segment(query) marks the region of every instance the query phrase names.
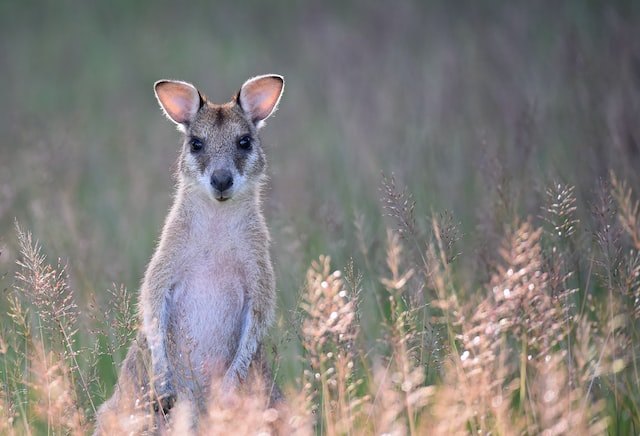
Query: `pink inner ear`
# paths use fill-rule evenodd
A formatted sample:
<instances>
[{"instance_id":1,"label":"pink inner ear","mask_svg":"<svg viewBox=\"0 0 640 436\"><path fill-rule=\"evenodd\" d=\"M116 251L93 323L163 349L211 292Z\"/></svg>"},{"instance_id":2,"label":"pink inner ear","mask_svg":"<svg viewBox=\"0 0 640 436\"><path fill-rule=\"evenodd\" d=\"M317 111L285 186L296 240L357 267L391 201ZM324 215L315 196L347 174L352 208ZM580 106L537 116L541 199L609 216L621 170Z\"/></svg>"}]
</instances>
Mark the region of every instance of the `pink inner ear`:
<instances>
[{"instance_id":1,"label":"pink inner ear","mask_svg":"<svg viewBox=\"0 0 640 436\"><path fill-rule=\"evenodd\" d=\"M244 85L241 91L241 104L244 109L251 117L254 122L259 122L269 117L274 110L279 100L282 89L282 81L274 77L263 77L249 82Z\"/></svg>"},{"instance_id":2,"label":"pink inner ear","mask_svg":"<svg viewBox=\"0 0 640 436\"><path fill-rule=\"evenodd\" d=\"M185 83L169 82L162 82L156 88L156 92L159 100L163 108L169 117L178 124L188 123L198 111L200 102L199 94L195 88Z\"/></svg>"}]
</instances>

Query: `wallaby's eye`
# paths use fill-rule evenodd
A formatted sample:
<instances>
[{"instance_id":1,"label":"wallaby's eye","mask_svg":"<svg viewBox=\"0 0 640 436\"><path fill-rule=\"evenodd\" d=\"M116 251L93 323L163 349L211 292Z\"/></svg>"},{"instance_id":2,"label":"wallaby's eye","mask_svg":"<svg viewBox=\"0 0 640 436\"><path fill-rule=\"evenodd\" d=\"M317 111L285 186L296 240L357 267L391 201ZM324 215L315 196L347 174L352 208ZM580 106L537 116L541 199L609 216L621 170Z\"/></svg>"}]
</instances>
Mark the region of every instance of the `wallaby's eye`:
<instances>
[{"instance_id":1,"label":"wallaby's eye","mask_svg":"<svg viewBox=\"0 0 640 436\"><path fill-rule=\"evenodd\" d=\"M204 145L202 141L200 139L196 138L191 138L189 142L190 147L192 152L198 152L203 149Z\"/></svg>"},{"instance_id":2,"label":"wallaby's eye","mask_svg":"<svg viewBox=\"0 0 640 436\"><path fill-rule=\"evenodd\" d=\"M241 136L237 143L238 147L239 148L247 151L251 149L252 144L252 140L251 136L247 135Z\"/></svg>"}]
</instances>

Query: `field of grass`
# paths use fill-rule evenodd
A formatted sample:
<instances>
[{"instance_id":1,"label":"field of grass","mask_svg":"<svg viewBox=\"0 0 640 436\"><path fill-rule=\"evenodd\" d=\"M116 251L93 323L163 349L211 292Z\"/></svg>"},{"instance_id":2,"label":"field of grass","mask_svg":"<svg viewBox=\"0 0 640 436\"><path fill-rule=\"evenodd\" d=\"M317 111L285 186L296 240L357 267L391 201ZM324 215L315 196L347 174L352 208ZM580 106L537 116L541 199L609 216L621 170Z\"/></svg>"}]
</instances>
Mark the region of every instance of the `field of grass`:
<instances>
[{"instance_id":1,"label":"field of grass","mask_svg":"<svg viewBox=\"0 0 640 436\"><path fill-rule=\"evenodd\" d=\"M356 1L191 2L188 7L170 2L5 1L0 4L0 434L88 434L92 429L94 412L113 390L120 364L137 327L136 308L138 287L171 202L179 135L159 110L151 88L156 79L171 78L193 82L215 102L227 101L248 77L266 73L284 74L287 85L279 110L263 130L271 176L263 205L272 234L279 308L268 346L274 373L287 398L288 410L268 410L259 395L224 411L211 404L210 428L255 434L278 426L286 434L640 434L640 2Z\"/></svg>"}]
</instances>

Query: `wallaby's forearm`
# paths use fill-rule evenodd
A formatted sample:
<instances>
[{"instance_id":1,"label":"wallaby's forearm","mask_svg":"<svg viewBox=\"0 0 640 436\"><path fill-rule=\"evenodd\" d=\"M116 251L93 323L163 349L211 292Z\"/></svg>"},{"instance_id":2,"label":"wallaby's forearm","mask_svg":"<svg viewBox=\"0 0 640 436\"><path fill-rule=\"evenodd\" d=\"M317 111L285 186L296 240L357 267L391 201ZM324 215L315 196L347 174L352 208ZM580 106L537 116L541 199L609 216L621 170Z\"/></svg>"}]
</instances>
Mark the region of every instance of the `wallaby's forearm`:
<instances>
[{"instance_id":1,"label":"wallaby's forearm","mask_svg":"<svg viewBox=\"0 0 640 436\"><path fill-rule=\"evenodd\" d=\"M273 321L275 311L274 280L270 260L267 258L265 263L266 267L262 270L255 289L249 292L249 296L246 307L244 308L242 329L237 351L233 360L225 375L225 384L240 382L245 380L250 366L255 356L256 352Z\"/></svg>"},{"instance_id":2,"label":"wallaby's forearm","mask_svg":"<svg viewBox=\"0 0 640 436\"><path fill-rule=\"evenodd\" d=\"M151 357L154 382L158 387L169 382L168 378L170 374L166 345L168 322L168 299L171 293L172 284L171 280L172 275L171 263L166 261L165 256L159 256L152 259L147 271L141 292L141 307L142 329L147 341Z\"/></svg>"},{"instance_id":3,"label":"wallaby's forearm","mask_svg":"<svg viewBox=\"0 0 640 436\"><path fill-rule=\"evenodd\" d=\"M165 341L167 328L167 312L166 303L164 298L155 298L151 296L147 299L143 299L143 303L147 309L143 314L143 330L148 343L151 356L153 373L154 377L163 377L169 372Z\"/></svg>"},{"instance_id":4,"label":"wallaby's forearm","mask_svg":"<svg viewBox=\"0 0 640 436\"><path fill-rule=\"evenodd\" d=\"M235 384L239 382L243 382L247 376L249 368L255 356L257 350L270 324L266 318L250 304L246 311L243 323L242 331L237 351L233 360L225 375L224 380L224 384Z\"/></svg>"},{"instance_id":5,"label":"wallaby's forearm","mask_svg":"<svg viewBox=\"0 0 640 436\"><path fill-rule=\"evenodd\" d=\"M258 345L258 339L257 335L259 331L253 312L253 303L249 299L248 304L244 309L244 312L242 328L237 350L233 360L224 377L223 383L229 385L234 385L239 382L243 381L246 377L250 365Z\"/></svg>"}]
</instances>

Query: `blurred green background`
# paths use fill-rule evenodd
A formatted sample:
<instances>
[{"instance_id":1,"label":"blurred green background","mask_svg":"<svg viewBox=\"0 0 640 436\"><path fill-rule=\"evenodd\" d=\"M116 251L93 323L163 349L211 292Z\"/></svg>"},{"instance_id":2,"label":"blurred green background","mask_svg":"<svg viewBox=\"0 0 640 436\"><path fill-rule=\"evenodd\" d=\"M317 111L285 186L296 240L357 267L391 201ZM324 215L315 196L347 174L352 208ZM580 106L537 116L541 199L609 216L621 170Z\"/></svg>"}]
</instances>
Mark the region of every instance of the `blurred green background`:
<instances>
[{"instance_id":1,"label":"blurred green background","mask_svg":"<svg viewBox=\"0 0 640 436\"><path fill-rule=\"evenodd\" d=\"M270 162L270 184L264 205L272 233L280 302L278 340L286 358L297 345L295 308L308 263L322 253L331 255L338 269L352 259L366 274L384 262L385 217L380 198L381 173L394 174L399 186L407 186L416 200L416 217L449 210L464 234L459 250L463 252L461 282L471 289L479 285L470 278L485 264L483 255L498 243L506 216L539 216L543 191L555 180L575 185L581 212L588 211L597 182L613 169L638 192L640 163L640 2L566 1L562 2L478 1L268 1L228 2L122 1L1 1L0 6L0 273L3 289L11 287L17 254L14 219L41 241L52 263L59 257L68 265L71 283L86 324L92 316L87 306L93 295L101 308L109 304L107 289L115 282L136 291L171 201L180 136L160 112L152 92L153 81L167 77L192 82L215 102L226 102L249 76L267 73L284 74L287 86L279 110L262 132ZM375 329L374 302L364 295L363 322ZM284 358L281 377L292 381L300 364ZM365 288L379 286L376 276L365 274ZM377 332L364 329L364 337L375 338ZM419 222L426 231L428 219Z\"/></svg>"}]
</instances>

